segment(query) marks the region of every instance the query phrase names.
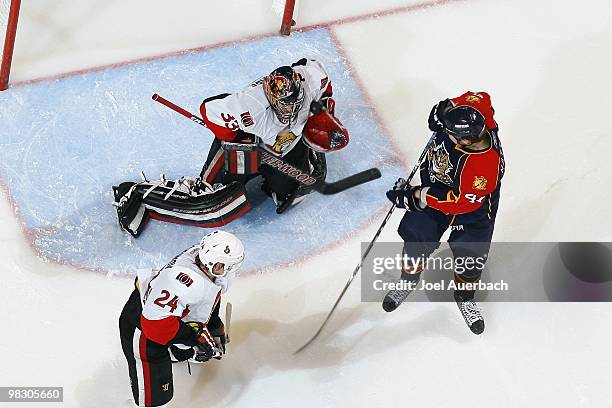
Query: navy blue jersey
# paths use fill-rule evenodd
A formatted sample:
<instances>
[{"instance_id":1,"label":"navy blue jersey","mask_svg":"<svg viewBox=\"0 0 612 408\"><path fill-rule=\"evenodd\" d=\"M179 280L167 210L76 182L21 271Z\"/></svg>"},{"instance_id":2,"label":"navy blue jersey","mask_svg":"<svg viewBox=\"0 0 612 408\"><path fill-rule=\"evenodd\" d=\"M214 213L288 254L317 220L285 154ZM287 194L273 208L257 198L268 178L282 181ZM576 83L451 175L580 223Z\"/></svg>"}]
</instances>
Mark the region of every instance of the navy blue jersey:
<instances>
[{"instance_id":1,"label":"navy blue jersey","mask_svg":"<svg viewBox=\"0 0 612 408\"><path fill-rule=\"evenodd\" d=\"M453 224L463 224L480 221L487 219L494 221L498 205L501 183L505 168L504 157L500 142L497 136L497 129L489 129L485 136L488 140L490 145L486 150L475 151L467 147L456 144L447 134L441 132L435 133L433 141L420 168L420 175L427 206L425 211L436 218L453 218Z\"/></svg>"}]
</instances>

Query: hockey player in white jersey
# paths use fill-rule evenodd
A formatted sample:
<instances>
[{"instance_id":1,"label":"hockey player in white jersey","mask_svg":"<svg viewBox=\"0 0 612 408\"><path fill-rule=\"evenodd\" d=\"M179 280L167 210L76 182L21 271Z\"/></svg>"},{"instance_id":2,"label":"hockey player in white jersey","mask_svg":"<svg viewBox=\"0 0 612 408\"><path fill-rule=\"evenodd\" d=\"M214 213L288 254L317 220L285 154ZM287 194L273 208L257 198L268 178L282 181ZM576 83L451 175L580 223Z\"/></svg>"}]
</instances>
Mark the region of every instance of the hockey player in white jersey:
<instances>
[{"instance_id":1,"label":"hockey player in white jersey","mask_svg":"<svg viewBox=\"0 0 612 408\"><path fill-rule=\"evenodd\" d=\"M240 240L232 234L221 231L214 231L203 238L201 242L178 255L159 271L139 271L134 290L122 311L119 321L122 348L128 363L128 368L134 401L139 406L163 406L173 398L172 362L188 360L194 362L205 362L212 358L221 359L225 352L225 328L219 316L221 295L226 292L240 268L244 258L244 249Z\"/></svg>"},{"instance_id":2,"label":"hockey player in white jersey","mask_svg":"<svg viewBox=\"0 0 612 408\"><path fill-rule=\"evenodd\" d=\"M234 181L244 183L260 173L264 179L262 190L275 199L278 214L290 207L311 190L289 178L266 163L260 163L256 146L260 146L289 163L308 172L317 179L324 180L327 172L325 154L345 147L349 141L348 131L334 115L335 102L333 98L332 84L321 62L304 58L289 66L279 67L266 76L254 82L243 91L233 94L221 94L205 99L200 108L204 123L216 135L201 174L202 180L211 184L218 183L227 184Z\"/></svg>"}]
</instances>

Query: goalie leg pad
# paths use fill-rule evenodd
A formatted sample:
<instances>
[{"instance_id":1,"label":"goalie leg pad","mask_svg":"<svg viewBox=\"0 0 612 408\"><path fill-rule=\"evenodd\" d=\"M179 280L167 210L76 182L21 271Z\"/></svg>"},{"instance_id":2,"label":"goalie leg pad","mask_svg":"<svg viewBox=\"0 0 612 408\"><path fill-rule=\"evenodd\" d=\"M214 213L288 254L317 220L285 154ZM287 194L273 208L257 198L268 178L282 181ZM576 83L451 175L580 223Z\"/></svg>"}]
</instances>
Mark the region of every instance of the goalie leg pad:
<instances>
[{"instance_id":1,"label":"goalie leg pad","mask_svg":"<svg viewBox=\"0 0 612 408\"><path fill-rule=\"evenodd\" d=\"M170 222L209 228L224 225L239 217L250 210L251 206L247 199L244 185L238 182L234 182L227 185L213 188L209 185L202 184L199 179L183 178L176 181L162 179L158 181L137 183L123 183L118 187L113 187L115 194L115 204L121 227L135 237L139 235L147 218Z\"/></svg>"},{"instance_id":2,"label":"goalie leg pad","mask_svg":"<svg viewBox=\"0 0 612 408\"><path fill-rule=\"evenodd\" d=\"M137 190L137 183L129 182L125 182L113 187L114 200L113 204L116 208L119 225L126 231L135 237L138 237L144 225L144 221L147 215L145 206L142 202L142 193Z\"/></svg>"}]
</instances>

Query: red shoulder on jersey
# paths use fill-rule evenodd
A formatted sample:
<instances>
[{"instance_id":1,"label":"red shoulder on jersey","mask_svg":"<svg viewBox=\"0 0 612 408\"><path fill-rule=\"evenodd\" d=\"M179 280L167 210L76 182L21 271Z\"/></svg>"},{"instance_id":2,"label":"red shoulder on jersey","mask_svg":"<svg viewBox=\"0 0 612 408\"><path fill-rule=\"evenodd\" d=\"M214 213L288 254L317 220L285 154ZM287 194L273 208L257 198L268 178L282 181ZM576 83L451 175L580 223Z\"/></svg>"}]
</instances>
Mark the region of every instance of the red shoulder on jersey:
<instances>
[{"instance_id":1,"label":"red shoulder on jersey","mask_svg":"<svg viewBox=\"0 0 612 408\"><path fill-rule=\"evenodd\" d=\"M426 198L428 206L448 214L455 215L468 213L479 209L483 204L487 195L494 191L498 184L500 157L494 149L491 148L484 152L469 155L461 171L459 192L458 196L453 190L449 190L448 194L445 200L440 200L433 196L428 194Z\"/></svg>"},{"instance_id":2,"label":"red shoulder on jersey","mask_svg":"<svg viewBox=\"0 0 612 408\"><path fill-rule=\"evenodd\" d=\"M203 120L206 125L214 134L217 139L230 142L236 140L237 134L236 129L232 130L227 127L215 124L208 118L206 108L206 101L201 104L200 110Z\"/></svg>"},{"instance_id":3,"label":"red shoulder on jersey","mask_svg":"<svg viewBox=\"0 0 612 408\"><path fill-rule=\"evenodd\" d=\"M480 112L485 118L485 124L487 129L494 129L499 127L494 119L494 110L491 103L491 99L489 94L485 92L473 92L469 91L460 96L452 99L451 100L455 106L469 106L474 108Z\"/></svg>"}]
</instances>

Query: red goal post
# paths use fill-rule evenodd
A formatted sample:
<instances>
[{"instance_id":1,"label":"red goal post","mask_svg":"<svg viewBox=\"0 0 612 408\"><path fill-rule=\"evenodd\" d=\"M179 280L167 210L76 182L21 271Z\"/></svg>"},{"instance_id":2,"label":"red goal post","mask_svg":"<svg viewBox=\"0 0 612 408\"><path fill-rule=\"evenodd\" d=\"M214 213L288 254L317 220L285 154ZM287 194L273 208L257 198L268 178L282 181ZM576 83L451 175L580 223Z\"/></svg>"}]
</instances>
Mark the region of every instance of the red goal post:
<instances>
[{"instance_id":1,"label":"red goal post","mask_svg":"<svg viewBox=\"0 0 612 408\"><path fill-rule=\"evenodd\" d=\"M21 0L0 0L0 36L2 48L2 57L0 69L0 91L7 89L9 80L12 59L16 32Z\"/></svg>"},{"instance_id":2,"label":"red goal post","mask_svg":"<svg viewBox=\"0 0 612 408\"><path fill-rule=\"evenodd\" d=\"M284 35L289 35L291 31L291 27L296 24L293 18L296 0L285 0L283 15L281 26L280 33Z\"/></svg>"}]
</instances>

